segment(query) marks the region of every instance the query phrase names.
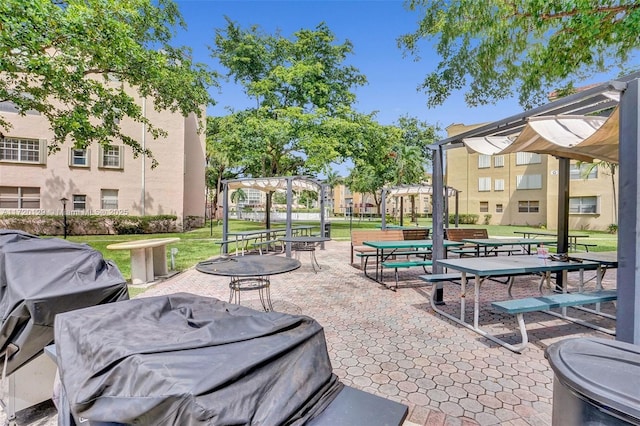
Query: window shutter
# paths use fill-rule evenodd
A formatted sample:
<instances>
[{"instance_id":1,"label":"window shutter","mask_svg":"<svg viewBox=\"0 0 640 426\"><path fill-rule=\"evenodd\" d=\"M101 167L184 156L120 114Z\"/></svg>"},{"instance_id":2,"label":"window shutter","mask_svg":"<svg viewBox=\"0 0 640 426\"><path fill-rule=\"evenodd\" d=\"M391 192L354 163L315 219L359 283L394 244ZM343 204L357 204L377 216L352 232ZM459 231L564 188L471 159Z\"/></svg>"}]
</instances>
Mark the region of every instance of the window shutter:
<instances>
[{"instance_id":1,"label":"window shutter","mask_svg":"<svg viewBox=\"0 0 640 426\"><path fill-rule=\"evenodd\" d=\"M47 140L45 139L39 139L39 164L47 165Z\"/></svg>"},{"instance_id":2,"label":"window shutter","mask_svg":"<svg viewBox=\"0 0 640 426\"><path fill-rule=\"evenodd\" d=\"M124 169L124 146L120 146L118 149L119 159L119 167L120 169Z\"/></svg>"},{"instance_id":3,"label":"window shutter","mask_svg":"<svg viewBox=\"0 0 640 426\"><path fill-rule=\"evenodd\" d=\"M104 167L104 150L101 144L98 149L99 149L98 156L98 167Z\"/></svg>"},{"instance_id":4,"label":"window shutter","mask_svg":"<svg viewBox=\"0 0 640 426\"><path fill-rule=\"evenodd\" d=\"M86 166L89 167L91 166L91 150L90 148L86 148Z\"/></svg>"}]
</instances>

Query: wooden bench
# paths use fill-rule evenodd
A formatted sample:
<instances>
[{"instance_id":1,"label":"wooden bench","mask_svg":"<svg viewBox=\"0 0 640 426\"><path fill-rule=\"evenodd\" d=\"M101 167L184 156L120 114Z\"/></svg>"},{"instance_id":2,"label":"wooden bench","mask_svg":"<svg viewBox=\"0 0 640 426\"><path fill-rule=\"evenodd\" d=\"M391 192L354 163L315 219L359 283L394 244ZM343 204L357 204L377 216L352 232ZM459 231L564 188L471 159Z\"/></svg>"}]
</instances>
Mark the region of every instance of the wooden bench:
<instances>
[{"instance_id":1,"label":"wooden bench","mask_svg":"<svg viewBox=\"0 0 640 426\"><path fill-rule=\"evenodd\" d=\"M447 228L445 231L445 239L452 241L461 242L466 239L488 239L489 237L486 229L476 228ZM455 253L462 257L476 257L478 254L478 248L472 244L467 244L449 250L449 252ZM504 253L511 254L520 252L520 249L492 247L487 253L494 255L498 255L498 253ZM482 255L482 250L480 252Z\"/></svg>"},{"instance_id":2,"label":"wooden bench","mask_svg":"<svg viewBox=\"0 0 640 426\"><path fill-rule=\"evenodd\" d=\"M351 231L351 256L350 261L353 266L355 253L361 258L361 268L365 268L364 261L368 256L376 256L376 248L365 246L363 241L397 241L404 240L404 235L402 230L361 229Z\"/></svg>"},{"instance_id":3,"label":"wooden bench","mask_svg":"<svg viewBox=\"0 0 640 426\"><path fill-rule=\"evenodd\" d=\"M403 235L403 240L425 240L429 238L430 229L426 228L418 228L414 229L402 229Z\"/></svg>"},{"instance_id":4,"label":"wooden bench","mask_svg":"<svg viewBox=\"0 0 640 426\"><path fill-rule=\"evenodd\" d=\"M410 268L411 267L422 266L426 273L426 266L432 266L432 260L407 260L405 261L391 261L382 263L383 268L394 268L395 287L390 289L394 291L398 288L398 269Z\"/></svg>"},{"instance_id":5,"label":"wooden bench","mask_svg":"<svg viewBox=\"0 0 640 426\"><path fill-rule=\"evenodd\" d=\"M516 315L522 339L522 343L516 346L518 351L523 349L527 345L528 341L527 331L524 320L524 313L530 312L547 311L553 308L575 307L590 304L595 304L617 300L617 294L616 290L602 290L598 291L581 293L569 293L551 294L537 297L533 297L495 302L491 304L497 311ZM594 326L582 320L572 319L565 316L561 317L602 331L606 331L598 326Z\"/></svg>"}]
</instances>

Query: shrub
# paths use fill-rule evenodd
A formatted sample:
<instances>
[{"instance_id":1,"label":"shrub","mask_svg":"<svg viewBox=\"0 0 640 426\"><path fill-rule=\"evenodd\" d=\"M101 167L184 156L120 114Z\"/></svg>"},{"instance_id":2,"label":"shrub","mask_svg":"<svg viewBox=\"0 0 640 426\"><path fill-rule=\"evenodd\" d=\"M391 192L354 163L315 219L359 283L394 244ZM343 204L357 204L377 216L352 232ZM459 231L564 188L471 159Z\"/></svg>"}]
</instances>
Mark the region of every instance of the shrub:
<instances>
[{"instance_id":1,"label":"shrub","mask_svg":"<svg viewBox=\"0 0 640 426\"><path fill-rule=\"evenodd\" d=\"M138 216L98 215L67 215L67 235L95 235L165 233L178 231L177 219L176 215ZM62 235L64 232L63 217L59 215L2 215L0 219L0 228L21 230L36 235Z\"/></svg>"},{"instance_id":2,"label":"shrub","mask_svg":"<svg viewBox=\"0 0 640 426\"><path fill-rule=\"evenodd\" d=\"M459 224L477 224L477 223L479 219L479 215L475 214L459 214L458 216L459 220ZM449 223L451 224L455 224L455 214L449 214Z\"/></svg>"},{"instance_id":3,"label":"shrub","mask_svg":"<svg viewBox=\"0 0 640 426\"><path fill-rule=\"evenodd\" d=\"M492 215L490 214L485 214L484 217L484 225L490 225L490 221L492 217Z\"/></svg>"}]
</instances>

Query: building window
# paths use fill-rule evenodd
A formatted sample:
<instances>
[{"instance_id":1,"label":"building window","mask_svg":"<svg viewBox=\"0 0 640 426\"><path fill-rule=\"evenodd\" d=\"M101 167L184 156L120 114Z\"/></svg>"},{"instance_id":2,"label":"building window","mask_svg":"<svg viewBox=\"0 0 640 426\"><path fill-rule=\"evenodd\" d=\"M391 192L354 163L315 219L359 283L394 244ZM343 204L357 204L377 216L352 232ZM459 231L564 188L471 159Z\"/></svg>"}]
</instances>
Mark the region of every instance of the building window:
<instances>
[{"instance_id":1,"label":"building window","mask_svg":"<svg viewBox=\"0 0 640 426\"><path fill-rule=\"evenodd\" d=\"M497 191L504 191L504 179L495 179L494 184L494 190Z\"/></svg>"},{"instance_id":2,"label":"building window","mask_svg":"<svg viewBox=\"0 0 640 426\"><path fill-rule=\"evenodd\" d=\"M73 197L73 210L86 210L86 195L80 194L74 194Z\"/></svg>"},{"instance_id":3,"label":"building window","mask_svg":"<svg viewBox=\"0 0 640 426\"><path fill-rule=\"evenodd\" d=\"M488 213L489 211L489 203L486 201L480 201L480 207L479 209L480 213Z\"/></svg>"},{"instance_id":4,"label":"building window","mask_svg":"<svg viewBox=\"0 0 640 426\"><path fill-rule=\"evenodd\" d=\"M504 167L504 155L499 155L494 157L494 167Z\"/></svg>"},{"instance_id":5,"label":"building window","mask_svg":"<svg viewBox=\"0 0 640 426\"><path fill-rule=\"evenodd\" d=\"M490 191L491 189L491 178L489 177L482 177L478 179L478 191L482 192L485 191Z\"/></svg>"},{"instance_id":6,"label":"building window","mask_svg":"<svg viewBox=\"0 0 640 426\"><path fill-rule=\"evenodd\" d=\"M489 168L491 163L491 157L488 155L480 154L478 158L478 168Z\"/></svg>"},{"instance_id":7,"label":"building window","mask_svg":"<svg viewBox=\"0 0 640 426\"><path fill-rule=\"evenodd\" d=\"M535 189L542 189L542 176L539 174L531 175L520 175L516 177L516 187L518 190Z\"/></svg>"},{"instance_id":8,"label":"building window","mask_svg":"<svg viewBox=\"0 0 640 426\"><path fill-rule=\"evenodd\" d=\"M85 149L78 149L70 148L70 160L69 165L75 167L89 167L90 151Z\"/></svg>"},{"instance_id":9,"label":"building window","mask_svg":"<svg viewBox=\"0 0 640 426\"><path fill-rule=\"evenodd\" d=\"M40 188L36 187L0 187L0 208L21 209L40 209Z\"/></svg>"},{"instance_id":10,"label":"building window","mask_svg":"<svg viewBox=\"0 0 640 426\"><path fill-rule=\"evenodd\" d=\"M539 201L519 201L518 204L518 212L521 213L539 213Z\"/></svg>"},{"instance_id":11,"label":"building window","mask_svg":"<svg viewBox=\"0 0 640 426\"><path fill-rule=\"evenodd\" d=\"M9 113L19 113L18 109L14 103L10 101L4 101L0 102L0 112ZM42 115L36 110L31 109L25 111L26 116L27 115Z\"/></svg>"},{"instance_id":12,"label":"building window","mask_svg":"<svg viewBox=\"0 0 640 426\"><path fill-rule=\"evenodd\" d=\"M108 189L101 189L101 209L118 209L118 190Z\"/></svg>"},{"instance_id":13,"label":"building window","mask_svg":"<svg viewBox=\"0 0 640 426\"><path fill-rule=\"evenodd\" d=\"M596 165L589 163L583 163L579 165L576 163L572 163L570 166L570 179L574 180L597 179L598 175L597 171L598 167Z\"/></svg>"},{"instance_id":14,"label":"building window","mask_svg":"<svg viewBox=\"0 0 640 426\"><path fill-rule=\"evenodd\" d=\"M516 165L520 165L537 164L541 163L541 155L536 153L518 152L516 155Z\"/></svg>"},{"instance_id":15,"label":"building window","mask_svg":"<svg viewBox=\"0 0 640 426\"><path fill-rule=\"evenodd\" d=\"M121 146L112 146L108 147L101 147L100 150L99 166L105 168L123 169L123 150Z\"/></svg>"},{"instance_id":16,"label":"building window","mask_svg":"<svg viewBox=\"0 0 640 426\"><path fill-rule=\"evenodd\" d=\"M1 139L0 140L0 161L9 162L16 162L38 164L46 164L46 140L28 139L6 137Z\"/></svg>"},{"instance_id":17,"label":"building window","mask_svg":"<svg viewBox=\"0 0 640 426\"><path fill-rule=\"evenodd\" d=\"M574 214L593 214L598 212L598 208L597 197L593 196L587 197L571 197L569 200L569 213Z\"/></svg>"},{"instance_id":18,"label":"building window","mask_svg":"<svg viewBox=\"0 0 640 426\"><path fill-rule=\"evenodd\" d=\"M496 213L503 213L503 204L496 204Z\"/></svg>"}]
</instances>

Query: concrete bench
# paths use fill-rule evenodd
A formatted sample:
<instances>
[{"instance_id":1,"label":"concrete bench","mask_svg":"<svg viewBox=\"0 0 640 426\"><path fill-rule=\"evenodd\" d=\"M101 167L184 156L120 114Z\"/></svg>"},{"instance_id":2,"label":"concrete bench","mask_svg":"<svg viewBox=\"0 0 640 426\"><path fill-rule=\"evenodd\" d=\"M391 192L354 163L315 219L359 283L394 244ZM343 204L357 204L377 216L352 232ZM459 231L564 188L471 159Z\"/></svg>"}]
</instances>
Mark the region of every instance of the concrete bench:
<instances>
[{"instance_id":1,"label":"concrete bench","mask_svg":"<svg viewBox=\"0 0 640 426\"><path fill-rule=\"evenodd\" d=\"M576 307L591 304L598 304L604 302L608 302L617 300L617 294L616 290L599 290L599 291L580 293L569 293L551 294L537 297L533 297L495 302L491 304L497 311L516 315L521 336L522 336L522 343L515 347L521 350L528 344L528 338L524 318L524 313L533 312L548 311L553 308ZM591 325L583 320L578 321L574 321L590 327ZM572 320L570 318L563 316L561 317ZM595 327L591 328L601 329Z\"/></svg>"},{"instance_id":2,"label":"concrete bench","mask_svg":"<svg viewBox=\"0 0 640 426\"><path fill-rule=\"evenodd\" d=\"M422 266L425 272L427 273L426 266L432 266L432 260L408 260L406 261L393 261L383 262L382 265L383 268L394 269L395 287L391 288L394 292L398 286L398 269L404 269L418 266Z\"/></svg>"},{"instance_id":3,"label":"concrete bench","mask_svg":"<svg viewBox=\"0 0 640 426\"><path fill-rule=\"evenodd\" d=\"M166 251L166 246L181 239L173 236L173 238L162 238L137 240L113 244L108 245L106 248L112 250L129 250L131 257L131 284L142 284L155 281L155 277L164 276L168 274Z\"/></svg>"}]
</instances>

